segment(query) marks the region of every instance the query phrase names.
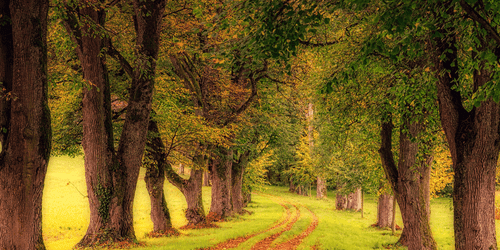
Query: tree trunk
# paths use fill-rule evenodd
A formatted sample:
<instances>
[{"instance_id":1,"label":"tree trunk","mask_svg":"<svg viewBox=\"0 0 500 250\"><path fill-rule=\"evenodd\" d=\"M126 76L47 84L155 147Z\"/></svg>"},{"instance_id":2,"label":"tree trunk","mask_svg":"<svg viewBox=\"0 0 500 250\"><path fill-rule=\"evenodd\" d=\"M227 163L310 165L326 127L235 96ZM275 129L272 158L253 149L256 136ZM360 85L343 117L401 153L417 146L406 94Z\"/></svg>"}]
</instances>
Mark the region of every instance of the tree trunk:
<instances>
[{"instance_id":1,"label":"tree trunk","mask_svg":"<svg viewBox=\"0 0 500 250\"><path fill-rule=\"evenodd\" d=\"M78 244L80 246L88 246L109 240L118 240L122 238L120 231L121 223L115 219L111 219L120 208L119 202L123 196L116 192L123 184L122 172L116 169L117 162L115 157L111 116L111 107L109 83L106 66L105 58L100 55L104 47L104 42L99 35L94 34L95 30L86 26L78 27L79 22L76 15L68 13L65 26L73 41L77 44L76 51L82 66L84 80L88 84L83 89L82 109L83 121L83 137L82 144L85 156L85 174L90 210L90 222L86 234ZM97 24L104 25L105 17L105 10L98 10L82 2L82 7L78 10L79 16L83 16Z\"/></svg>"},{"instance_id":2,"label":"tree trunk","mask_svg":"<svg viewBox=\"0 0 500 250\"><path fill-rule=\"evenodd\" d=\"M184 165L181 163L179 165L179 174L184 175L185 173Z\"/></svg>"},{"instance_id":3,"label":"tree trunk","mask_svg":"<svg viewBox=\"0 0 500 250\"><path fill-rule=\"evenodd\" d=\"M135 240L132 209L138 175L144 151L151 104L155 64L159 47L159 37L161 29L161 23L166 0L144 2L139 7L139 1L134 1L134 20L137 37L137 59L134 73L126 60L120 60L121 64L132 78L126 117L117 153L115 155L111 117L110 90L105 58L101 53L106 46L111 50L109 38L103 38L100 27L104 27L105 18L105 8L96 8L94 4L90 4L85 1L80 2L81 7L77 7L78 16L71 12L67 13L65 25L73 40L77 45L77 54L81 62L85 81L88 85L83 91L83 146L85 154L85 169L88 195L91 214L90 224L86 234L78 245L83 247L94 245L104 241L129 240ZM87 25L80 26L79 18L85 18L85 24L89 20L98 25L96 27Z\"/></svg>"},{"instance_id":4,"label":"tree trunk","mask_svg":"<svg viewBox=\"0 0 500 250\"><path fill-rule=\"evenodd\" d=\"M226 149L221 147L217 147L219 151L217 156L215 156L210 165L211 174L212 178L212 197L210 213L212 217L210 219L218 220L223 219L232 215L233 211L231 200L232 195L231 191L232 175L233 151L230 149Z\"/></svg>"},{"instance_id":5,"label":"tree trunk","mask_svg":"<svg viewBox=\"0 0 500 250\"><path fill-rule=\"evenodd\" d=\"M430 189L425 185L429 185L428 176L430 173L430 161L418 164L417 159L417 155L419 148L418 142L411 142L410 135L415 139L424 127L414 122L409 122L407 117L406 123L400 128L399 157L399 163L397 169L394 160L392 150L392 132L393 128L392 121L386 121L382 123L382 143L379 151L381 156L386 175L396 196L402 214L404 229L399 242L411 249L436 249L437 247L432 235L429 223L430 212L429 207L428 194L424 194Z\"/></svg>"},{"instance_id":6,"label":"tree trunk","mask_svg":"<svg viewBox=\"0 0 500 250\"><path fill-rule=\"evenodd\" d=\"M0 80L3 90L0 99L0 123L2 131L0 138L0 249L45 249L42 236L42 194L46 172L51 150L51 133L49 109L47 103L47 25L48 1L18 1L13 0L0 2L0 32Z\"/></svg>"},{"instance_id":7,"label":"tree trunk","mask_svg":"<svg viewBox=\"0 0 500 250\"><path fill-rule=\"evenodd\" d=\"M190 225L191 224L199 224L206 223L206 218L203 205L202 194L202 182L203 170L192 169L190 178L185 187L183 193L186 199L188 207L186 211L186 217Z\"/></svg>"},{"instance_id":8,"label":"tree trunk","mask_svg":"<svg viewBox=\"0 0 500 250\"><path fill-rule=\"evenodd\" d=\"M294 183L292 177L290 177L289 182L289 192L294 193L298 192L297 191L297 187Z\"/></svg>"},{"instance_id":9,"label":"tree trunk","mask_svg":"<svg viewBox=\"0 0 500 250\"><path fill-rule=\"evenodd\" d=\"M325 198L326 196L327 189L326 186L326 182L323 177L318 176L317 179L317 198L320 199Z\"/></svg>"},{"instance_id":10,"label":"tree trunk","mask_svg":"<svg viewBox=\"0 0 500 250\"><path fill-rule=\"evenodd\" d=\"M150 119L148 130L148 139L146 143L147 145L145 153L145 161L147 169L145 177L146 185L151 202L151 212L150 216L154 226L153 233L175 233L177 231L173 229L169 210L166 202L164 193L165 167L167 164L167 158L165 146L160 136L160 133L156 121Z\"/></svg>"},{"instance_id":11,"label":"tree trunk","mask_svg":"<svg viewBox=\"0 0 500 250\"><path fill-rule=\"evenodd\" d=\"M158 56L162 26L163 15L166 4L166 0L143 1L139 0L133 0L134 12L134 25L136 33L136 46L137 50L135 66L131 85L129 91L129 97L126 115L117 152L117 156L120 167L125 173L125 186L123 203L117 215L112 216L119 216L123 223L122 234L127 237L135 238L133 222L133 204L139 173L145 146L153 95L154 80L156 65L156 60ZM119 212L123 213L121 216Z\"/></svg>"},{"instance_id":12,"label":"tree trunk","mask_svg":"<svg viewBox=\"0 0 500 250\"><path fill-rule=\"evenodd\" d=\"M362 206L362 199L361 188L357 188L356 191L353 192L348 194L347 199L347 207L345 208L356 211L360 211Z\"/></svg>"},{"instance_id":13,"label":"tree trunk","mask_svg":"<svg viewBox=\"0 0 500 250\"><path fill-rule=\"evenodd\" d=\"M347 205L348 201L347 195L342 195L339 191L336 196L336 209L339 210L343 210L347 209Z\"/></svg>"},{"instance_id":14,"label":"tree trunk","mask_svg":"<svg viewBox=\"0 0 500 250\"><path fill-rule=\"evenodd\" d=\"M231 198L233 210L236 213L242 213L245 205L244 197L242 192L243 188L243 177L246 167L248 163L248 159L250 155L250 151L246 151L240 155L238 160L233 162L232 169L232 188L231 190L232 196Z\"/></svg>"},{"instance_id":15,"label":"tree trunk","mask_svg":"<svg viewBox=\"0 0 500 250\"><path fill-rule=\"evenodd\" d=\"M392 228L393 209L394 196L391 195L386 193L384 193L379 196L377 210L377 227L382 228Z\"/></svg>"},{"instance_id":16,"label":"tree trunk","mask_svg":"<svg viewBox=\"0 0 500 250\"><path fill-rule=\"evenodd\" d=\"M188 224L187 226L192 226L206 223L206 217L202 197L202 187L203 169L206 161L205 161L203 156L197 153L193 158L194 166L191 171L190 177L188 180L184 179L178 175L169 163L165 169L167 175L167 179L182 192L186 200L187 204L187 208L185 214Z\"/></svg>"},{"instance_id":17,"label":"tree trunk","mask_svg":"<svg viewBox=\"0 0 500 250\"><path fill-rule=\"evenodd\" d=\"M209 187L210 185L211 187L210 180L210 175L208 170L205 170L203 174L203 186Z\"/></svg>"},{"instance_id":18,"label":"tree trunk","mask_svg":"<svg viewBox=\"0 0 500 250\"><path fill-rule=\"evenodd\" d=\"M434 38L434 62L437 79L438 98L442 126L445 133L452 157L454 173L454 187L453 194L455 245L456 249L497 249L495 221L495 173L500 149L499 120L500 105L491 99L483 101L479 107L474 107L469 112L464 108L462 96L455 88L456 82L460 80L458 66L456 62L458 57L455 34L455 28L438 29L441 34L445 34L444 39ZM473 75L473 86L474 92L488 82L492 73L488 70L483 59L477 59L478 68ZM493 50L488 48L490 39L476 35L481 44L480 50ZM448 13L453 13L453 6L446 6Z\"/></svg>"}]
</instances>

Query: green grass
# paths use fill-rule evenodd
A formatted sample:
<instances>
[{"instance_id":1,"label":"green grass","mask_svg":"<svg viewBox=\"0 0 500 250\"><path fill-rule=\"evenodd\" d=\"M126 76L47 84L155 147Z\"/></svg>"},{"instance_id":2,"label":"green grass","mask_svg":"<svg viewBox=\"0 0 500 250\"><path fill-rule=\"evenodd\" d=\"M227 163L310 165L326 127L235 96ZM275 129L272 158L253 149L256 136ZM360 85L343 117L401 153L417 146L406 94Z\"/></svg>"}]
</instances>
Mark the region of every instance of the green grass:
<instances>
[{"instance_id":1,"label":"green grass","mask_svg":"<svg viewBox=\"0 0 500 250\"><path fill-rule=\"evenodd\" d=\"M290 231L284 233L273 242L273 247L296 236L308 227L313 218L309 211L302 206L306 206L314 212L320 221L317 228L304 240L298 249L310 249L313 245L324 249L382 249L389 244L395 243L399 237L391 235L390 230L381 230L370 227L376 222L376 197L365 195L364 218L361 218L361 214L347 211L335 211L334 192L329 192L327 199L319 200L315 198L289 194L286 187L267 187L259 192L280 197L298 207L301 213L300 219L295 223ZM284 208L278 204L278 199L268 195L255 194L247 209L254 213L235 217L229 221L218 224L219 228L191 230L181 230L182 236L167 238L145 238L146 233L152 230L153 226L149 216L150 208L149 199L143 178L144 172L142 170L137 188L134 210L134 225L138 239L147 246L135 249L193 249L211 246L228 239L258 232L262 233L241 244L237 249L248 249L261 240L272 234L280 231L282 227L263 232L284 218ZM48 169L43 198L43 233L46 247L50 250L71 249L84 235L89 222L89 212L85 186L83 158L52 157ZM453 249L453 217L452 204L451 199L439 198L431 200L431 225L434 237L438 244L439 249ZM179 228L187 223L183 215L186 205L182 193L166 181L165 186L166 198L172 217L174 227ZM204 205L207 212L210 206L210 188L204 188ZM288 205L291 209L293 218L295 207ZM399 216L397 224L403 226ZM497 221L497 232L500 231L499 223Z\"/></svg>"}]
</instances>

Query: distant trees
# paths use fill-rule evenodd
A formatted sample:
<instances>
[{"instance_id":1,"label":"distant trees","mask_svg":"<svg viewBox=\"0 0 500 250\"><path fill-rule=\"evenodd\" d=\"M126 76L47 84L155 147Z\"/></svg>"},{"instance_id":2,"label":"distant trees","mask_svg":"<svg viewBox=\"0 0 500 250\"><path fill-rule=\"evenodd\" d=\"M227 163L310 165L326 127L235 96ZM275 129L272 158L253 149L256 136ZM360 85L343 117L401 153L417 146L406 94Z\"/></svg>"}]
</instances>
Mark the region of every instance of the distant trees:
<instances>
[{"instance_id":1,"label":"distant trees","mask_svg":"<svg viewBox=\"0 0 500 250\"><path fill-rule=\"evenodd\" d=\"M42 196L46 171L51 151L51 136L50 115L47 103L47 23L49 2L42 0L31 0L27 1L9 0L0 2L0 144L0 249L45 249L42 236Z\"/></svg>"}]
</instances>

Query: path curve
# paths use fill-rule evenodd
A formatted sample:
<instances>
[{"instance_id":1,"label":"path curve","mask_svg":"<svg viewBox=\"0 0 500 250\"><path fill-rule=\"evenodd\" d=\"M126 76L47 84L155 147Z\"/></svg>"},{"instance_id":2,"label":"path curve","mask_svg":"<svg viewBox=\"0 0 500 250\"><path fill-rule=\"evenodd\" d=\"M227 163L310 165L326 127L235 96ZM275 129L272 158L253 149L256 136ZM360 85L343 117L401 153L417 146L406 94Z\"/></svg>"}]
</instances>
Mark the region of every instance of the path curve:
<instances>
[{"instance_id":1,"label":"path curve","mask_svg":"<svg viewBox=\"0 0 500 250\"><path fill-rule=\"evenodd\" d=\"M201 249L203 250L227 249L236 248L242 243L250 239L251 238L266 232L268 232L282 226L288 222L289 222L292 214L291 210L286 204L293 205L280 197L278 197L262 193L259 195L269 196L279 201L277 203L282 206L285 210L286 216L283 220L279 220L272 226L262 231L259 231L252 234L238 237L221 242L216 245L212 247L206 248Z\"/></svg>"},{"instance_id":2,"label":"path curve","mask_svg":"<svg viewBox=\"0 0 500 250\"><path fill-rule=\"evenodd\" d=\"M281 230L280 231L269 236L255 244L251 249L252 250L260 250L269 249L269 247L275 239L285 232L290 230L300 217L300 211L298 207L294 204L292 204L295 208L296 213L292 221L291 221Z\"/></svg>"},{"instance_id":3,"label":"path curve","mask_svg":"<svg viewBox=\"0 0 500 250\"><path fill-rule=\"evenodd\" d=\"M300 234L289 240L288 241L278 245L273 249L280 249L280 250L284 249L288 250L289 249L296 249L302 242L302 240L312 233L316 228L319 222L318 218L314 212L307 207L303 206L305 208L310 212L312 216L312 220L308 228L305 230Z\"/></svg>"},{"instance_id":4,"label":"path curve","mask_svg":"<svg viewBox=\"0 0 500 250\"><path fill-rule=\"evenodd\" d=\"M284 227L277 232L261 240L252 246L250 250L279 249L279 250L286 249L295 249L302 243L303 239L310 235L317 227L319 220L315 213L306 206L301 204L299 205L307 209L312 216L312 221L306 229L291 239L271 248L271 244L281 235L287 231L290 231L295 223L300 219L301 213L298 206L278 196L262 193L258 193L261 195L270 197L275 200L285 209L286 215L284 219L281 219L274 223L274 225L264 230L253 233L252 234L239 237L221 242L214 246L207 248L203 248L203 250L226 249L236 248L241 244L256 236L281 227ZM292 219L292 211L289 206L294 206L295 211Z\"/></svg>"}]
</instances>

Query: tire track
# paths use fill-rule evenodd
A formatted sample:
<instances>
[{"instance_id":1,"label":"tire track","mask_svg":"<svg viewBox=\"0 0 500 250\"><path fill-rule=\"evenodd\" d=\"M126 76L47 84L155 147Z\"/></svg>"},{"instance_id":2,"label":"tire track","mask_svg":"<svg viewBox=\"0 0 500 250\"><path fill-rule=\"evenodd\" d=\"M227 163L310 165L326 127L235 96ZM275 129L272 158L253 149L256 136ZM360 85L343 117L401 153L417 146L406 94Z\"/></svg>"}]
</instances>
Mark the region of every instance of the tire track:
<instances>
[{"instance_id":1,"label":"tire track","mask_svg":"<svg viewBox=\"0 0 500 250\"><path fill-rule=\"evenodd\" d=\"M305 206L302 206L305 208L310 212L312 216L312 220L308 228L305 230L300 234L289 240L288 241L278 245L273 249L281 249L279 250L285 249L283 250L295 249L301 244L303 239L305 238L315 230L318 224L318 218L315 213Z\"/></svg>"},{"instance_id":2,"label":"tire track","mask_svg":"<svg viewBox=\"0 0 500 250\"><path fill-rule=\"evenodd\" d=\"M275 239L285 232L290 230L300 217L300 211L296 205L292 204L295 207L296 213L293 219L280 231L269 236L255 244L251 249L252 250L258 250L269 249L270 246Z\"/></svg>"},{"instance_id":3,"label":"tire track","mask_svg":"<svg viewBox=\"0 0 500 250\"><path fill-rule=\"evenodd\" d=\"M261 231L248 235L242 236L224 241L219 243L212 247L206 248L201 249L203 250L227 249L239 247L238 246L242 243L248 240L253 237L270 231L280 227L284 225L290 221L292 214L291 209L285 204L292 205L290 202L286 201L280 197L278 197L266 194L260 193L260 195L267 196L279 201L277 203L285 209L286 215L285 219L277 221L274 226L270 227L265 230Z\"/></svg>"}]
</instances>

